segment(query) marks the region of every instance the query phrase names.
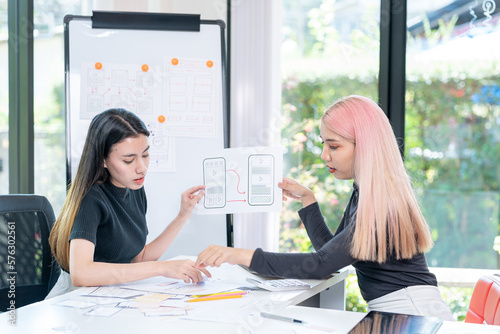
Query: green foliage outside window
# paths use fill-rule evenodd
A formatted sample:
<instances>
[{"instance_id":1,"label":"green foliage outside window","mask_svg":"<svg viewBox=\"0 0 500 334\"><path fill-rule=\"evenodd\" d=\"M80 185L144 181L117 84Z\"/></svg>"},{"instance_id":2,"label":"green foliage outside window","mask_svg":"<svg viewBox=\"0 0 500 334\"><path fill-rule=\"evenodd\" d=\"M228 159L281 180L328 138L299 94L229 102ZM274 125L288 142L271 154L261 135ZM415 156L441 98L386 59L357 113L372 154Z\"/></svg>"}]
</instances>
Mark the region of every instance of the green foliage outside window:
<instances>
[{"instance_id":1,"label":"green foliage outside window","mask_svg":"<svg viewBox=\"0 0 500 334\"><path fill-rule=\"evenodd\" d=\"M423 57L422 51L444 44L452 38L457 20L456 16L440 21L437 29L431 29L430 22L424 17L424 33L420 36L408 36L407 53L405 138L397 138L405 147L405 164L430 227L435 245L426 256L430 266L473 268L497 268L499 255L494 249L495 237L499 235L500 205L500 94L498 61L494 59L481 61L469 60L449 54L433 61L414 62L413 56L417 54ZM285 25L285 53L283 57L285 72L282 82L283 119L282 136L286 152L284 162L285 176L294 178L314 191L329 227L334 231L338 226L352 189L352 181L338 181L330 174L320 156L322 148L319 132L319 119L326 108L337 99L352 94L363 95L378 101L377 59L379 42L376 11L366 11L361 20L361 25L351 31L348 40L342 39L334 28L336 12L333 0L312 0L306 3L285 1L285 11L289 11ZM301 206L297 201L290 201L283 207L280 251L286 252L306 252L313 251L310 241L297 213ZM440 287L442 295L457 320L463 321L473 288ZM346 308L352 311L366 311L366 304L359 294L356 276L350 276L347 281ZM294 29L299 21L298 13L307 11L309 20L306 28Z\"/></svg>"},{"instance_id":2,"label":"green foliage outside window","mask_svg":"<svg viewBox=\"0 0 500 334\"><path fill-rule=\"evenodd\" d=\"M282 137L286 152L284 171L286 175L300 182L313 190L329 226L333 231L337 228L343 214L343 210L348 202L352 188L352 181L337 180L331 175L320 157L322 149L321 140L319 136L320 118L324 110L337 99L354 93L374 98L376 94L375 77L368 81L361 82L346 76L332 78L300 80L297 76L283 79L282 100L286 102L282 110ZM298 251L311 247L306 234L298 231L294 233L287 230L298 228L301 224L296 213L301 206L301 202L289 201L286 205L282 216L283 234L280 239L284 247L291 251ZM308 246L297 244L291 240L307 240Z\"/></svg>"}]
</instances>

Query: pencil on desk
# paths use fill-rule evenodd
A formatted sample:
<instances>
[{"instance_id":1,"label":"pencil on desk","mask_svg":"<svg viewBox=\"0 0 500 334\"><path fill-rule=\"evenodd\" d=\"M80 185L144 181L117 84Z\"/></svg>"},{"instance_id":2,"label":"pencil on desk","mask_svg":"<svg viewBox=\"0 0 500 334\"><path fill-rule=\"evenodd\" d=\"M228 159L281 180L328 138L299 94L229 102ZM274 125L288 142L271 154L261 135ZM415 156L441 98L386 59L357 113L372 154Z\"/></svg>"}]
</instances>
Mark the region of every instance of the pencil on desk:
<instances>
[{"instance_id":1,"label":"pencil on desk","mask_svg":"<svg viewBox=\"0 0 500 334\"><path fill-rule=\"evenodd\" d=\"M201 297L188 300L188 302L197 302L206 301L219 300L228 299L241 298L244 296L240 294L236 295L217 296Z\"/></svg>"},{"instance_id":2,"label":"pencil on desk","mask_svg":"<svg viewBox=\"0 0 500 334\"><path fill-rule=\"evenodd\" d=\"M238 293L222 294L216 294L212 295L202 296L197 297L195 296L196 299L213 298L219 297L234 296L242 296L248 293L244 292L240 292L242 293Z\"/></svg>"},{"instance_id":3,"label":"pencil on desk","mask_svg":"<svg viewBox=\"0 0 500 334\"><path fill-rule=\"evenodd\" d=\"M236 294L244 295L248 293L247 291L239 290L237 291L232 291L216 293L211 294L199 295L193 295L194 298L201 298L213 296L226 295L238 295Z\"/></svg>"}]
</instances>

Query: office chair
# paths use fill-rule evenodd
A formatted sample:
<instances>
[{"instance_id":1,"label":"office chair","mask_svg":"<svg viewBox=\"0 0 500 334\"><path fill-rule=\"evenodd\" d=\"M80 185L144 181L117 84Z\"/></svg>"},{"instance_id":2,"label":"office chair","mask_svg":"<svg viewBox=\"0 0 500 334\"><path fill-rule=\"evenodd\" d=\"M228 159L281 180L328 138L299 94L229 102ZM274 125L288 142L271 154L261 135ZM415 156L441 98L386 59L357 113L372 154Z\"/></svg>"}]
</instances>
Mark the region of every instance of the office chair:
<instances>
[{"instance_id":1,"label":"office chair","mask_svg":"<svg viewBox=\"0 0 500 334\"><path fill-rule=\"evenodd\" d=\"M37 195L0 195L0 313L11 310L13 301L16 309L31 303L43 300L52 288L59 277L60 269L51 252L48 239L55 218L52 206L45 197Z\"/></svg>"},{"instance_id":2,"label":"office chair","mask_svg":"<svg viewBox=\"0 0 500 334\"><path fill-rule=\"evenodd\" d=\"M475 285L466 316L465 322L492 325L500 325L500 310L499 306L500 298L500 276L496 274L494 275L488 275L481 277Z\"/></svg>"}]
</instances>

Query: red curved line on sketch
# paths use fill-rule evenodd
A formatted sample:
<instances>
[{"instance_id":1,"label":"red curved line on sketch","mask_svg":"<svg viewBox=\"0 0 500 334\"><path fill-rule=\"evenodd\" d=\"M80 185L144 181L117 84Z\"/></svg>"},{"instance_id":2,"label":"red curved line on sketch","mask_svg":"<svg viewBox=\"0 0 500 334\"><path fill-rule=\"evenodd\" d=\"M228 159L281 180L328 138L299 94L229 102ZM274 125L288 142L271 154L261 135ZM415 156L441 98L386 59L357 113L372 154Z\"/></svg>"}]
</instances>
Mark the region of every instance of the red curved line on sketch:
<instances>
[{"instance_id":1,"label":"red curved line on sketch","mask_svg":"<svg viewBox=\"0 0 500 334\"><path fill-rule=\"evenodd\" d=\"M227 172L231 172L230 171L235 173L236 174L238 178L237 191L237 192L241 194L245 194L245 192L243 192L239 191L238 187L239 188L240 181L240 177L238 173L239 172L237 172L234 170L227 170Z\"/></svg>"}]
</instances>

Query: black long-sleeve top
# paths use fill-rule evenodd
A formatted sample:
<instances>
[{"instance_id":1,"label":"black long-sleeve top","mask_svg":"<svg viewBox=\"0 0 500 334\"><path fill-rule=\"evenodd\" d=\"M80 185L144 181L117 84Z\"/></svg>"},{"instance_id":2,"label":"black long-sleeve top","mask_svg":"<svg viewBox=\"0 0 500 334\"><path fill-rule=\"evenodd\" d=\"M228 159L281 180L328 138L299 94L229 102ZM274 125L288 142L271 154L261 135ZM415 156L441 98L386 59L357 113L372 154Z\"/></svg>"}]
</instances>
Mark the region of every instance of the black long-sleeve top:
<instances>
[{"instance_id":1,"label":"black long-sleeve top","mask_svg":"<svg viewBox=\"0 0 500 334\"><path fill-rule=\"evenodd\" d=\"M409 259L399 260L392 258L381 264L371 261L359 261L351 256L350 251L354 227L354 219L357 209L359 193L358 188L355 184L354 189L339 226L334 235L329 229L317 203L312 204L300 210L299 214L305 226L316 252L308 253L281 253L265 252L259 247L255 252L250 265L251 269L261 274L279 277L321 279L348 265L352 265L356 270L359 286L362 295L366 302L406 287L418 285L428 285L437 286L437 281L435 275L429 272L424 254L420 253Z\"/></svg>"}]
</instances>

